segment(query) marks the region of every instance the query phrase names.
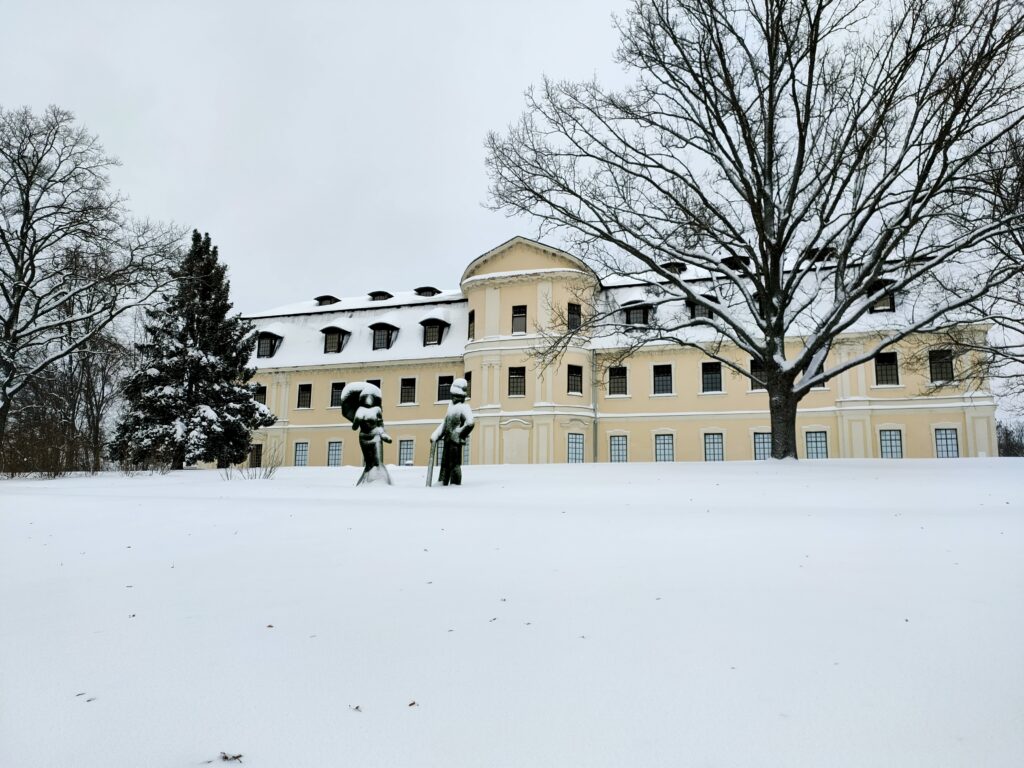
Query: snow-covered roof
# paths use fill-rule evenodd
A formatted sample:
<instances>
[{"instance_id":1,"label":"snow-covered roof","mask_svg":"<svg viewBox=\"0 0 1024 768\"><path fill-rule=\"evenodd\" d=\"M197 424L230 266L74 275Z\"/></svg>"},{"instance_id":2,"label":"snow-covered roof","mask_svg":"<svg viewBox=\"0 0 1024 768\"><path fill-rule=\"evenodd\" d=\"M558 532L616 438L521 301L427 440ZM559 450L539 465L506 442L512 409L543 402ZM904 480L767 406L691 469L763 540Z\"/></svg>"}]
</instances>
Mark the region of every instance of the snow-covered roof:
<instances>
[{"instance_id":1,"label":"snow-covered roof","mask_svg":"<svg viewBox=\"0 0 1024 768\"><path fill-rule=\"evenodd\" d=\"M462 356L468 331L468 311L461 293L449 291L434 297L416 297L412 293L397 294L393 300L370 302L364 298L344 299L327 307L314 307L312 302L286 307L280 314L250 317L257 331L273 333L283 338L273 357L252 357L251 364L258 368L299 367L327 365L361 364L370 365L380 362L455 357ZM444 331L440 344L423 346L424 331L421 321L428 317L442 319L450 326ZM323 330L330 327L340 328L350 333L342 352L325 354ZM373 350L373 327L380 324L390 325L398 329L390 348ZM407 302L404 307L395 305L401 297L408 299L410 295L419 300ZM299 305L306 311L294 311Z\"/></svg>"},{"instance_id":2,"label":"snow-covered roof","mask_svg":"<svg viewBox=\"0 0 1024 768\"><path fill-rule=\"evenodd\" d=\"M395 292L391 299L377 300L370 299L368 294L338 299L336 303L318 306L316 298L277 307L254 313L248 316L250 320L307 314L334 314L341 310L370 309L401 307L408 305L431 305L440 303L465 300L460 289L449 289L432 296L419 295L414 291Z\"/></svg>"}]
</instances>

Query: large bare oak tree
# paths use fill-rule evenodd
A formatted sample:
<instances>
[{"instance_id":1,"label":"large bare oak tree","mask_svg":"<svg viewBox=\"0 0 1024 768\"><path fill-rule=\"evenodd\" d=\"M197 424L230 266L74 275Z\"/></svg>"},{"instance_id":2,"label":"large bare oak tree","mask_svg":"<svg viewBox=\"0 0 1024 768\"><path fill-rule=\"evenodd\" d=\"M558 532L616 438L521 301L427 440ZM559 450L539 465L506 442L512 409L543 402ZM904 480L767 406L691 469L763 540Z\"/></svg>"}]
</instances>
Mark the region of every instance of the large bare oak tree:
<instances>
[{"instance_id":1,"label":"large bare oak tree","mask_svg":"<svg viewBox=\"0 0 1024 768\"><path fill-rule=\"evenodd\" d=\"M999 148L1024 118L1022 63L1024 3L1013 0L636 0L620 27L619 60L636 78L626 91L613 92L597 84L547 81L529 92L522 120L487 140L492 205L498 210L537 217L542 234L556 232L601 275L625 276L649 287L650 327L631 334L632 344L660 341L696 347L768 389L773 457L796 457L796 407L809 390L911 335L964 321L963 311L1021 274L1021 258L1008 235L1020 222L1021 212L1003 207L988 180ZM556 334L547 351L555 355L578 335L619 332L622 314L614 304L595 302L581 327ZM868 346L858 354L831 355L841 334L869 328ZM901 296L901 309L880 321L867 314L888 296ZM753 360L752 366L737 363L736 350Z\"/></svg>"}]
</instances>

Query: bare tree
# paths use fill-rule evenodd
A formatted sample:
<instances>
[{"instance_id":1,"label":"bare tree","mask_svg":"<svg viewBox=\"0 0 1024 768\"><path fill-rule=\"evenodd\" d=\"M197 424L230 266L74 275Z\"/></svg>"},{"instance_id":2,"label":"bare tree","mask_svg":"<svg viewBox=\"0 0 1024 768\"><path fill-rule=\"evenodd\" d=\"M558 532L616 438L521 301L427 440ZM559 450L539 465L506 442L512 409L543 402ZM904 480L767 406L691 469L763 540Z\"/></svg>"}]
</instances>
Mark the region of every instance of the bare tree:
<instances>
[{"instance_id":1,"label":"bare tree","mask_svg":"<svg viewBox=\"0 0 1024 768\"><path fill-rule=\"evenodd\" d=\"M1002 141L1024 118L1021 57L1024 5L1015 0L725 0L636 0L623 22L618 58L637 78L625 92L609 92L596 83L545 82L529 92L522 120L487 140L492 206L513 215L525 213L539 219L541 233L560 233L603 279L613 275L646 287L651 316L647 329L630 328L627 345L664 341L699 349L768 389L774 458L796 457L796 407L809 390L903 339L960 321L962 310L1020 274L1020 261L1004 249L1006 233L1020 224L1020 212L1002 210L980 173ZM623 332L621 308L605 297L575 331L562 328L548 346L549 358L580 335ZM840 360L830 353L841 334L864 328L874 334L864 352ZM871 309L893 296L909 297L897 313L867 317ZM741 365L722 345L750 356L752 366Z\"/></svg>"},{"instance_id":2,"label":"bare tree","mask_svg":"<svg viewBox=\"0 0 1024 768\"><path fill-rule=\"evenodd\" d=\"M147 301L169 281L168 267L176 260L181 233L173 227L129 219L122 197L111 190L108 172L117 162L106 154L96 138L74 122L73 114L52 106L37 116L27 109L0 110L0 466L12 401L23 389L57 363L83 350L122 314Z\"/></svg>"}]
</instances>

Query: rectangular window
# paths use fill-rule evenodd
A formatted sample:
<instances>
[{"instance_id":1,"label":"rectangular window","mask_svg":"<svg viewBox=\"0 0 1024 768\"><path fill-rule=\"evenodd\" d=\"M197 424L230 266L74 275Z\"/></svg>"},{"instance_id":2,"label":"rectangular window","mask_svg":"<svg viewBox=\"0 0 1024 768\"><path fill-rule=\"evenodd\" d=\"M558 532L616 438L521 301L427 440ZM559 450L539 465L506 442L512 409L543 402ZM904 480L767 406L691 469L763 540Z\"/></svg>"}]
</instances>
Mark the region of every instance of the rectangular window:
<instances>
[{"instance_id":1,"label":"rectangular window","mask_svg":"<svg viewBox=\"0 0 1024 768\"><path fill-rule=\"evenodd\" d=\"M576 330L580 328L582 324L582 320L581 305L576 303L569 303L567 311L567 329L570 331Z\"/></svg>"},{"instance_id":2,"label":"rectangular window","mask_svg":"<svg viewBox=\"0 0 1024 768\"><path fill-rule=\"evenodd\" d=\"M475 311L470 309L468 316L468 331L467 335L470 340L475 339Z\"/></svg>"},{"instance_id":3,"label":"rectangular window","mask_svg":"<svg viewBox=\"0 0 1024 768\"><path fill-rule=\"evenodd\" d=\"M373 330L373 339L372 348L373 350L390 348L391 342L391 330L387 328L377 328Z\"/></svg>"},{"instance_id":4,"label":"rectangular window","mask_svg":"<svg viewBox=\"0 0 1024 768\"><path fill-rule=\"evenodd\" d=\"M724 435L721 433L704 433L704 455L705 461L724 461Z\"/></svg>"},{"instance_id":5,"label":"rectangular window","mask_svg":"<svg viewBox=\"0 0 1024 768\"><path fill-rule=\"evenodd\" d=\"M638 307L629 307L625 309L625 324L630 325L645 326L649 324L649 308L646 306L640 306Z\"/></svg>"},{"instance_id":6,"label":"rectangular window","mask_svg":"<svg viewBox=\"0 0 1024 768\"><path fill-rule=\"evenodd\" d=\"M824 431L809 431L805 433L806 459L828 459L827 442L827 433Z\"/></svg>"},{"instance_id":7,"label":"rectangular window","mask_svg":"<svg viewBox=\"0 0 1024 768\"><path fill-rule=\"evenodd\" d=\"M753 391L767 389L763 382L765 374L763 365L761 361L757 359L750 359L750 370L751 376L750 389ZM760 381L755 380L760 378Z\"/></svg>"},{"instance_id":8,"label":"rectangular window","mask_svg":"<svg viewBox=\"0 0 1024 768\"><path fill-rule=\"evenodd\" d=\"M896 352L881 352L876 355L874 359L875 365L875 381L876 385L899 385L899 378L897 356Z\"/></svg>"},{"instance_id":9,"label":"rectangular window","mask_svg":"<svg viewBox=\"0 0 1024 768\"><path fill-rule=\"evenodd\" d=\"M411 466L413 463L414 447L414 441L410 439L399 440L399 466Z\"/></svg>"},{"instance_id":10,"label":"rectangular window","mask_svg":"<svg viewBox=\"0 0 1024 768\"><path fill-rule=\"evenodd\" d=\"M526 305L516 305L512 307L512 333L526 333L527 327L527 309Z\"/></svg>"},{"instance_id":11,"label":"rectangular window","mask_svg":"<svg viewBox=\"0 0 1024 768\"><path fill-rule=\"evenodd\" d=\"M470 463L470 438L466 437L464 440L462 450L462 464L467 465Z\"/></svg>"},{"instance_id":12,"label":"rectangular window","mask_svg":"<svg viewBox=\"0 0 1024 768\"><path fill-rule=\"evenodd\" d=\"M509 396L525 396L526 392L526 380L525 367L510 367L508 375L508 392Z\"/></svg>"},{"instance_id":13,"label":"rectangular window","mask_svg":"<svg viewBox=\"0 0 1024 768\"><path fill-rule=\"evenodd\" d=\"M936 456L939 458L959 458L958 440L957 430L954 428L939 428L935 430Z\"/></svg>"},{"instance_id":14,"label":"rectangular window","mask_svg":"<svg viewBox=\"0 0 1024 768\"><path fill-rule=\"evenodd\" d=\"M884 429L879 431L880 439L880 452L882 458L899 459L903 458L902 439L902 432L898 429Z\"/></svg>"},{"instance_id":15,"label":"rectangular window","mask_svg":"<svg viewBox=\"0 0 1024 768\"><path fill-rule=\"evenodd\" d=\"M702 392L722 392L722 367L720 362L706 362L702 364Z\"/></svg>"},{"instance_id":16,"label":"rectangular window","mask_svg":"<svg viewBox=\"0 0 1024 768\"><path fill-rule=\"evenodd\" d=\"M929 359L930 379L932 383L936 383L949 382L953 380L954 376L953 360L952 351L948 350L933 350L929 351Z\"/></svg>"},{"instance_id":17,"label":"rectangular window","mask_svg":"<svg viewBox=\"0 0 1024 768\"><path fill-rule=\"evenodd\" d=\"M624 366L613 366L608 369L609 386L608 395L624 395L628 394L627 379L627 368Z\"/></svg>"},{"instance_id":18,"label":"rectangular window","mask_svg":"<svg viewBox=\"0 0 1024 768\"><path fill-rule=\"evenodd\" d=\"M366 379L366 383L374 386L381 390L381 379Z\"/></svg>"},{"instance_id":19,"label":"rectangular window","mask_svg":"<svg viewBox=\"0 0 1024 768\"><path fill-rule=\"evenodd\" d=\"M567 436L567 463L584 463L584 434L580 433L569 433Z\"/></svg>"},{"instance_id":20,"label":"rectangular window","mask_svg":"<svg viewBox=\"0 0 1024 768\"><path fill-rule=\"evenodd\" d=\"M438 323L431 323L423 326L424 337L423 342L424 346L433 345L439 345L441 342L441 336L442 326Z\"/></svg>"},{"instance_id":21,"label":"rectangular window","mask_svg":"<svg viewBox=\"0 0 1024 768\"><path fill-rule=\"evenodd\" d=\"M438 376L437 397L437 401L450 401L450 390L455 376L448 375Z\"/></svg>"},{"instance_id":22,"label":"rectangular window","mask_svg":"<svg viewBox=\"0 0 1024 768\"><path fill-rule=\"evenodd\" d=\"M324 353L341 353L343 346L343 338L340 330L332 329L324 332Z\"/></svg>"},{"instance_id":23,"label":"rectangular window","mask_svg":"<svg viewBox=\"0 0 1024 768\"><path fill-rule=\"evenodd\" d=\"M402 378L400 381L400 404L411 404L416 402L416 378Z\"/></svg>"},{"instance_id":24,"label":"rectangular window","mask_svg":"<svg viewBox=\"0 0 1024 768\"><path fill-rule=\"evenodd\" d=\"M768 460L771 456L771 433L759 433L753 434L754 460Z\"/></svg>"},{"instance_id":25,"label":"rectangular window","mask_svg":"<svg viewBox=\"0 0 1024 768\"><path fill-rule=\"evenodd\" d=\"M673 390L672 372L672 368L671 364L662 364L653 366L653 392L655 395L664 394L672 394Z\"/></svg>"},{"instance_id":26,"label":"rectangular window","mask_svg":"<svg viewBox=\"0 0 1024 768\"><path fill-rule=\"evenodd\" d=\"M312 384L298 384L297 403L297 408L311 408L311 400Z\"/></svg>"},{"instance_id":27,"label":"rectangular window","mask_svg":"<svg viewBox=\"0 0 1024 768\"><path fill-rule=\"evenodd\" d=\"M471 397L472 379L472 372L468 371L464 373L464 377L467 383L466 392L466 398L467 400Z\"/></svg>"},{"instance_id":28,"label":"rectangular window","mask_svg":"<svg viewBox=\"0 0 1024 768\"><path fill-rule=\"evenodd\" d=\"M713 317L713 313L711 309L705 306L689 300L687 303L689 310L691 319L710 319Z\"/></svg>"},{"instance_id":29,"label":"rectangular window","mask_svg":"<svg viewBox=\"0 0 1024 768\"><path fill-rule=\"evenodd\" d=\"M277 340L274 336L265 335L258 338L257 349L257 357L272 357L276 350L276 344Z\"/></svg>"},{"instance_id":30,"label":"rectangular window","mask_svg":"<svg viewBox=\"0 0 1024 768\"><path fill-rule=\"evenodd\" d=\"M869 308L869 311L873 313L888 312L895 312L895 295L890 293L883 296L872 303Z\"/></svg>"},{"instance_id":31,"label":"rectangular window","mask_svg":"<svg viewBox=\"0 0 1024 768\"><path fill-rule=\"evenodd\" d=\"M294 449L294 466L299 467L304 467L308 465L308 442L296 442Z\"/></svg>"},{"instance_id":32,"label":"rectangular window","mask_svg":"<svg viewBox=\"0 0 1024 768\"><path fill-rule=\"evenodd\" d=\"M567 376L568 381L567 388L568 393L573 394L583 394L583 370L582 366L574 365L568 365L567 368L568 373Z\"/></svg>"},{"instance_id":33,"label":"rectangular window","mask_svg":"<svg viewBox=\"0 0 1024 768\"><path fill-rule=\"evenodd\" d=\"M260 468L262 465L263 444L255 444L250 447L248 462L250 468Z\"/></svg>"},{"instance_id":34,"label":"rectangular window","mask_svg":"<svg viewBox=\"0 0 1024 768\"><path fill-rule=\"evenodd\" d=\"M345 386L345 382L332 382L331 386L330 401L330 407L335 408L341 407L342 394L343 394Z\"/></svg>"},{"instance_id":35,"label":"rectangular window","mask_svg":"<svg viewBox=\"0 0 1024 768\"><path fill-rule=\"evenodd\" d=\"M327 465L331 467L338 467L342 466L342 449L343 445L342 441L329 441L328 446Z\"/></svg>"},{"instance_id":36,"label":"rectangular window","mask_svg":"<svg viewBox=\"0 0 1024 768\"><path fill-rule=\"evenodd\" d=\"M655 437L655 462L670 462L674 461L674 435L670 434L657 434Z\"/></svg>"},{"instance_id":37,"label":"rectangular window","mask_svg":"<svg viewBox=\"0 0 1024 768\"><path fill-rule=\"evenodd\" d=\"M263 385L256 385L254 390L254 394L253 396L255 401L262 404L266 405L267 395L267 387Z\"/></svg>"},{"instance_id":38,"label":"rectangular window","mask_svg":"<svg viewBox=\"0 0 1024 768\"><path fill-rule=\"evenodd\" d=\"M610 461L620 463L628 461L628 444L626 435L612 435L610 438Z\"/></svg>"}]
</instances>

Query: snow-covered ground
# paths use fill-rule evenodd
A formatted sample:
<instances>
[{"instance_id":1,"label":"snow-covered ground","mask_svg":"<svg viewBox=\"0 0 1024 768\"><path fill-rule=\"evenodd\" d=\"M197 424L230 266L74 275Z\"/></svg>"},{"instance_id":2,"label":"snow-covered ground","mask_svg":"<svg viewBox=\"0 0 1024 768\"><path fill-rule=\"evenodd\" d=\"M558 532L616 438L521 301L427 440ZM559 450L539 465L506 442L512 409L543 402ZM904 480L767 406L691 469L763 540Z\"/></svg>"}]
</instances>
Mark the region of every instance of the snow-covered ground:
<instances>
[{"instance_id":1,"label":"snow-covered ground","mask_svg":"<svg viewBox=\"0 0 1024 768\"><path fill-rule=\"evenodd\" d=\"M465 467L466 487L424 489L422 468L392 469L396 487L354 487L357 469L284 469L274 480L223 480L217 472L0 481L0 766L14 768L189 767L240 753L245 766L494 767L632 766L1018 768L1024 764L1024 460L984 460Z\"/></svg>"}]
</instances>

